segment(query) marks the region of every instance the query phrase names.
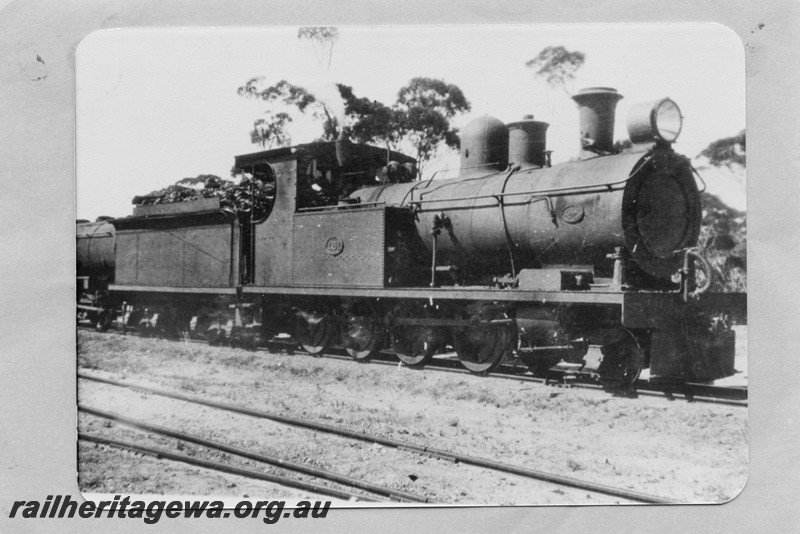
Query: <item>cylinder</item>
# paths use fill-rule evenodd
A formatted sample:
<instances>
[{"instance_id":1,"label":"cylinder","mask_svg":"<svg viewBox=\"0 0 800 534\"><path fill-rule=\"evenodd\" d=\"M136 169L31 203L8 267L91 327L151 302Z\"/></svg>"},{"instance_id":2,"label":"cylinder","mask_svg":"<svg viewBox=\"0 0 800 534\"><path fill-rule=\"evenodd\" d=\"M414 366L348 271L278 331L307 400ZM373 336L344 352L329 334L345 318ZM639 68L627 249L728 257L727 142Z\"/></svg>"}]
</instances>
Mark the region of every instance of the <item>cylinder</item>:
<instances>
[{"instance_id":1,"label":"cylinder","mask_svg":"<svg viewBox=\"0 0 800 534\"><path fill-rule=\"evenodd\" d=\"M533 166L544 167L546 163L546 132L549 124L545 122L534 121L532 115L527 115L521 121L508 124L509 138L509 153L508 160L510 164L525 168Z\"/></svg>"},{"instance_id":2,"label":"cylinder","mask_svg":"<svg viewBox=\"0 0 800 534\"><path fill-rule=\"evenodd\" d=\"M605 87L592 87L583 89L571 98L578 104L580 116L580 136L581 146L585 151L594 152L612 152L615 120L615 109L618 101L624 97L614 89Z\"/></svg>"}]
</instances>

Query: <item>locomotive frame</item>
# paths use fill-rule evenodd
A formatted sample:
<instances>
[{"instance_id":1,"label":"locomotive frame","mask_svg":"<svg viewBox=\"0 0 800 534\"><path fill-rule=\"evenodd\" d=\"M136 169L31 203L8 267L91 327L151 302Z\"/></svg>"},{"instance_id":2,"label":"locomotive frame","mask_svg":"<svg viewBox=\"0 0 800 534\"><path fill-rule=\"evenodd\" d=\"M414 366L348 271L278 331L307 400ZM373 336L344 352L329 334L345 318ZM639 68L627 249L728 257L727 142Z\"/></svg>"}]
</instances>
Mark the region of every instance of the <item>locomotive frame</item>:
<instances>
[{"instance_id":1,"label":"locomotive frame","mask_svg":"<svg viewBox=\"0 0 800 534\"><path fill-rule=\"evenodd\" d=\"M443 180L414 180L412 172L402 172L414 159L379 148L349 143L345 138L236 156L234 169L255 181L275 184L269 211L238 216L214 199L136 207L133 216L112 220L113 258L90 259L89 264L113 279L85 311L94 313L98 329L106 329L116 314L125 325L173 336L192 331L210 340L250 347L286 331L307 351L318 355L339 341L353 358L363 362L387 345L407 367L423 367L439 352L452 349L467 370L484 375L508 359L517 359L539 374L554 368L579 368L597 375L609 386L630 387L646 366L653 381L706 381L733 375L734 341L729 318L746 318L746 294L710 294L695 286L694 262L705 263L694 247L699 226L699 196L689 160L674 153L668 140L653 138L620 153L612 147L613 107L621 96L609 88L594 88L578 93L584 151L573 161L551 166L544 137L548 125L529 119L506 125L485 117L463 131L460 176ZM642 210L654 216L642 223Z\"/></svg>"}]
</instances>

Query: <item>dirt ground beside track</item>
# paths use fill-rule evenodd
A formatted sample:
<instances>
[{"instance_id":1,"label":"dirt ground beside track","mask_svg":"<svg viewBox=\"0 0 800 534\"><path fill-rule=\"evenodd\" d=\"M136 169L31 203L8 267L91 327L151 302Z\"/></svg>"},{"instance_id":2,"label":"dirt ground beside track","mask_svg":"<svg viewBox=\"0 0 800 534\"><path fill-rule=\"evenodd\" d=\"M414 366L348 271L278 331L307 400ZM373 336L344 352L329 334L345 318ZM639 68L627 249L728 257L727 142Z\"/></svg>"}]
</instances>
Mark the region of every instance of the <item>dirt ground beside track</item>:
<instances>
[{"instance_id":1,"label":"dirt ground beside track","mask_svg":"<svg viewBox=\"0 0 800 534\"><path fill-rule=\"evenodd\" d=\"M250 352L181 341L169 341L78 331L78 368L82 372L328 424L342 425L358 431L692 503L720 503L734 498L746 483L748 467L747 409L646 396L633 399L613 396L600 390L567 389L499 378L429 371L281 353ZM464 504L595 504L619 501L615 498L557 486L377 445L215 410L136 391L80 380L77 397L82 404L201 436L425 496L440 502ZM81 441L79 445L79 484L82 492L206 496L259 499L322 498L296 490ZM122 439L134 439L149 446L174 449L177 440L147 434L80 413L79 431ZM181 453L305 479L279 469L186 444Z\"/></svg>"}]
</instances>

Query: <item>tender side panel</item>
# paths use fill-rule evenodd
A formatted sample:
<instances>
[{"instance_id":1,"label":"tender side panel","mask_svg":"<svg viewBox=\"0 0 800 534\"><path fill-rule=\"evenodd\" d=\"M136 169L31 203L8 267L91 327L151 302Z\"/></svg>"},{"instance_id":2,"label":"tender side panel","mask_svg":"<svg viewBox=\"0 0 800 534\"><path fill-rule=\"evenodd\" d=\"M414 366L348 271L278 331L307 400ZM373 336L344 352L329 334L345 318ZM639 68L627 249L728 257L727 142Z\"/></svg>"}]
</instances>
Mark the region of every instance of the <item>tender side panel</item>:
<instances>
[{"instance_id":1,"label":"tender side panel","mask_svg":"<svg viewBox=\"0 0 800 534\"><path fill-rule=\"evenodd\" d=\"M294 217L293 238L295 248L292 260L292 281L294 285L374 287L382 287L384 283L384 241L385 213L383 208L300 213Z\"/></svg>"},{"instance_id":2,"label":"tender side panel","mask_svg":"<svg viewBox=\"0 0 800 534\"><path fill-rule=\"evenodd\" d=\"M213 222L207 218L202 225L197 219L182 221L178 217L165 221L148 222L141 227L118 228L115 257L117 269L116 282L118 286L223 287L236 285L238 274L238 224L234 222Z\"/></svg>"}]
</instances>

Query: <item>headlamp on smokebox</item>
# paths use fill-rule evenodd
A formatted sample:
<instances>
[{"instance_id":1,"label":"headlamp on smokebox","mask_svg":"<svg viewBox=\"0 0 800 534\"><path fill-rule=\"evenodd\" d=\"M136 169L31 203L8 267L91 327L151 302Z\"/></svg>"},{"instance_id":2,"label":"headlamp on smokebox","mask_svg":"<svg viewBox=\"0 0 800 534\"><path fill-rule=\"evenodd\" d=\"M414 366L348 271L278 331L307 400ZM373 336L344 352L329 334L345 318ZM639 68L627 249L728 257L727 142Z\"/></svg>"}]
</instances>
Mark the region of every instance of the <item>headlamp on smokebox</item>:
<instances>
[{"instance_id":1,"label":"headlamp on smokebox","mask_svg":"<svg viewBox=\"0 0 800 534\"><path fill-rule=\"evenodd\" d=\"M674 142L680 134L682 127L682 116L679 108L675 102L668 98L664 98L656 101L637 104L631 107L628 116L627 129L632 143L642 143L655 142L661 144L669 144Z\"/></svg>"}]
</instances>

